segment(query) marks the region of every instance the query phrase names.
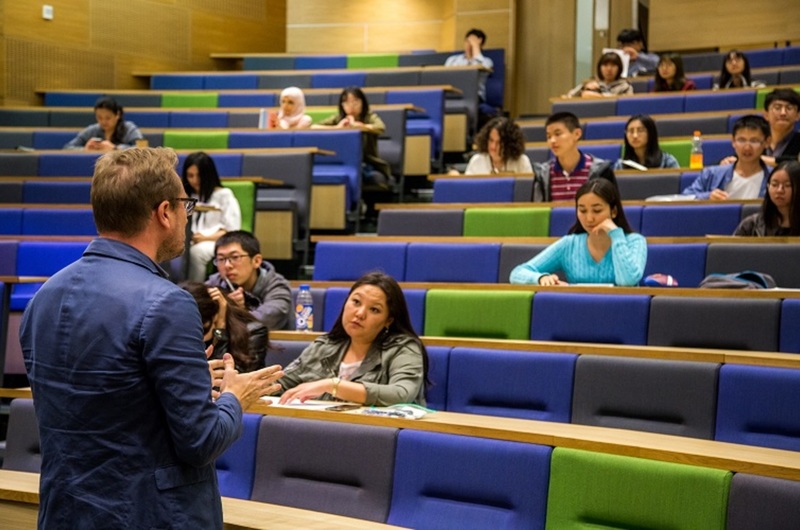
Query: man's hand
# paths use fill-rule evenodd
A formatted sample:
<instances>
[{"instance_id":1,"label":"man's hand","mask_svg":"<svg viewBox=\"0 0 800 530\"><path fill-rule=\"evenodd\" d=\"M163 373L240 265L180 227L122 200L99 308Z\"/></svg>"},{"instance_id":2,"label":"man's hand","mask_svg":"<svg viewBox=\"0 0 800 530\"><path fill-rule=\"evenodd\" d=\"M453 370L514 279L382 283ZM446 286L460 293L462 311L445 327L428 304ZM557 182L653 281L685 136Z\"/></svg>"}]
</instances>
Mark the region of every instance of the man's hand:
<instances>
[{"instance_id":1,"label":"man's hand","mask_svg":"<svg viewBox=\"0 0 800 530\"><path fill-rule=\"evenodd\" d=\"M245 299L244 290L242 287L238 287L237 289L229 293L228 294L228 300L240 307L245 308Z\"/></svg>"},{"instance_id":2,"label":"man's hand","mask_svg":"<svg viewBox=\"0 0 800 530\"><path fill-rule=\"evenodd\" d=\"M223 356L224 372L223 380L220 389L221 394L232 393L240 403L244 411L248 408L262 396L272 394L280 390L281 386L275 382L285 374L279 365L275 365L252 372L240 374L235 370L233 357L228 353Z\"/></svg>"},{"instance_id":3,"label":"man's hand","mask_svg":"<svg viewBox=\"0 0 800 530\"><path fill-rule=\"evenodd\" d=\"M729 196L729 194L723 190L719 189L715 189L713 190L712 190L709 196L710 201L711 200L727 200Z\"/></svg>"}]
</instances>

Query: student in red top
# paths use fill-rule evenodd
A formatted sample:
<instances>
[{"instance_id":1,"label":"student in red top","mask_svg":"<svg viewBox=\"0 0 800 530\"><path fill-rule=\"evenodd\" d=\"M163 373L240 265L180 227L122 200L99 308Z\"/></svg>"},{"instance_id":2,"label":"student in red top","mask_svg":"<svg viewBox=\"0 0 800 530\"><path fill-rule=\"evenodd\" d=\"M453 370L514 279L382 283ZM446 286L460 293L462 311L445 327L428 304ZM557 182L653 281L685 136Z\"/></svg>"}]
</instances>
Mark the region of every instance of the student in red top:
<instances>
[{"instance_id":1,"label":"student in red top","mask_svg":"<svg viewBox=\"0 0 800 530\"><path fill-rule=\"evenodd\" d=\"M606 178L617 183L610 162L578 150L578 143L582 135L582 130L577 116L568 112L560 112L549 116L545 122L547 142L554 155L548 162L533 164L534 175L533 202L552 201L573 201L577 190L588 180L598 177Z\"/></svg>"}]
</instances>

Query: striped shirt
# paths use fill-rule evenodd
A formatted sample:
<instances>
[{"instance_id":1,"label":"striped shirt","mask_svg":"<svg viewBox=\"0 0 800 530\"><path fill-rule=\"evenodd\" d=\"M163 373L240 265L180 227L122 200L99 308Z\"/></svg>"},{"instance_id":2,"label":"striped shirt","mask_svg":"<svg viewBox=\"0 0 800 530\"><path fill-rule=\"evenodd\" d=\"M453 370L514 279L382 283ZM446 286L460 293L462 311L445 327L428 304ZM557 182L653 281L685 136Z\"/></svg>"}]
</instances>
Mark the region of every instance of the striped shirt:
<instances>
[{"instance_id":1,"label":"striped shirt","mask_svg":"<svg viewBox=\"0 0 800 530\"><path fill-rule=\"evenodd\" d=\"M580 152L581 157L577 165L572 172L565 171L561 166L557 158L552 161L550 169L550 193L552 201L571 201L575 199L576 192L588 179L594 156Z\"/></svg>"}]
</instances>

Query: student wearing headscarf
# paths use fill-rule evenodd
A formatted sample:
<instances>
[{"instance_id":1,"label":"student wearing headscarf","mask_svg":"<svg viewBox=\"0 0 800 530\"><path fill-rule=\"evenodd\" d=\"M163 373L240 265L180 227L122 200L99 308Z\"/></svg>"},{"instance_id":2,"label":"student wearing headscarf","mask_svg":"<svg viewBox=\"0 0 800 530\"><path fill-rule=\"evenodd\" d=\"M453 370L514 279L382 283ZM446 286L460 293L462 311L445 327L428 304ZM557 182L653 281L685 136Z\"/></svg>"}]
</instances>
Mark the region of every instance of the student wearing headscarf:
<instances>
[{"instance_id":1,"label":"student wearing headscarf","mask_svg":"<svg viewBox=\"0 0 800 530\"><path fill-rule=\"evenodd\" d=\"M301 89L296 87L288 87L282 91L280 98L280 109L277 115L273 128L288 129L302 129L309 128L312 123L312 119L309 115L305 114L305 98Z\"/></svg>"}]
</instances>

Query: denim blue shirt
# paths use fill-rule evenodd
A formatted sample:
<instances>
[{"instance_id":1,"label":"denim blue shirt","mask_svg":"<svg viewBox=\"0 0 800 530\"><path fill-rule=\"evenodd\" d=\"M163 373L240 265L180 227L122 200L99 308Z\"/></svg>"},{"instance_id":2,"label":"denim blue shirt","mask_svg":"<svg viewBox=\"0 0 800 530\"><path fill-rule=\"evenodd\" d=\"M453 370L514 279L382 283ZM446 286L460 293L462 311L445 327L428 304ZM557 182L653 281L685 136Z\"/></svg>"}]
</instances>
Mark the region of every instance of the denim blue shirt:
<instances>
[{"instance_id":1,"label":"denim blue shirt","mask_svg":"<svg viewBox=\"0 0 800 530\"><path fill-rule=\"evenodd\" d=\"M90 243L82 258L50 278L32 299L23 315L20 338L39 422L42 456L39 523L41 528L222 528L222 511L213 461L241 434L241 406L232 394L223 394L214 404L210 397L211 380L204 352L201 318L192 296L166 279L163 269L132 246L102 237Z\"/></svg>"},{"instance_id":2,"label":"denim blue shirt","mask_svg":"<svg viewBox=\"0 0 800 530\"><path fill-rule=\"evenodd\" d=\"M713 189L719 189L723 190L733 178L735 164L721 166L713 166L704 168L695 181L680 193L684 195L694 195L696 199L708 200ZM760 187L758 197L763 198L766 192L768 178L771 172L771 168L762 162L761 165L764 172L764 177Z\"/></svg>"}]
</instances>

